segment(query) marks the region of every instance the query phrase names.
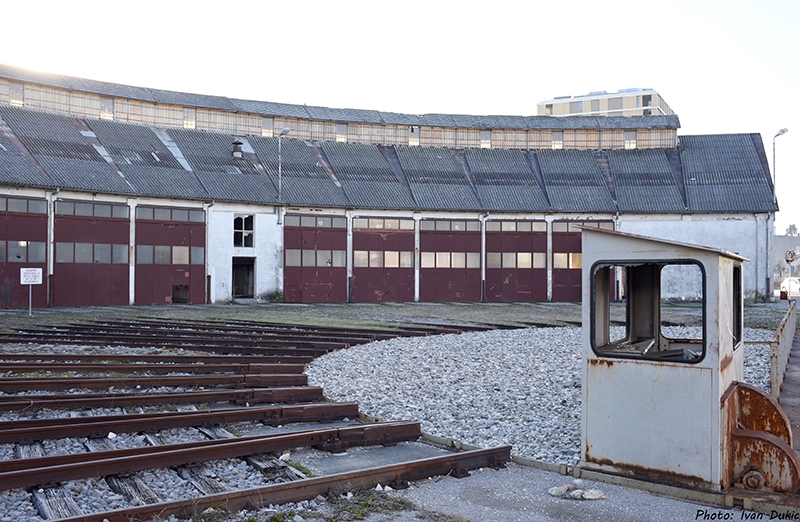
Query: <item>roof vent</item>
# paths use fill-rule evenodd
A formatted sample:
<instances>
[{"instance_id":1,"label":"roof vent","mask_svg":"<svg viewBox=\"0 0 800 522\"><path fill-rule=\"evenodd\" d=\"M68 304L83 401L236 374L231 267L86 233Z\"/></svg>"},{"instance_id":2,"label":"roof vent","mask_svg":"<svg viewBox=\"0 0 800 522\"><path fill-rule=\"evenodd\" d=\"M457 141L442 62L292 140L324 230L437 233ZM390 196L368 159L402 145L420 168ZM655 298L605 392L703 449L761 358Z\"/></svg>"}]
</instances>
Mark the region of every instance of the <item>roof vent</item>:
<instances>
[{"instance_id":1,"label":"roof vent","mask_svg":"<svg viewBox=\"0 0 800 522\"><path fill-rule=\"evenodd\" d=\"M243 142L237 139L232 143L233 147L233 157L237 159L241 159L243 158L243 154L242 150Z\"/></svg>"}]
</instances>

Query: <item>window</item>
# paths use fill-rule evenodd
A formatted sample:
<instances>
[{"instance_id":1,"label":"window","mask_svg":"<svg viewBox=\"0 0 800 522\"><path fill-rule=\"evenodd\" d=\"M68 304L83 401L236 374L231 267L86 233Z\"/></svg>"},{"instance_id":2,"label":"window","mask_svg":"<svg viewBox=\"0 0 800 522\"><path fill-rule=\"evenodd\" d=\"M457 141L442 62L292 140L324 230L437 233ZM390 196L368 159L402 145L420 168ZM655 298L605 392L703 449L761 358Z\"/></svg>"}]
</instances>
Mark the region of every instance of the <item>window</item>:
<instances>
[{"instance_id":1,"label":"window","mask_svg":"<svg viewBox=\"0 0 800 522\"><path fill-rule=\"evenodd\" d=\"M137 264L153 264L153 253L154 247L151 245L137 245L137 251L136 260Z\"/></svg>"},{"instance_id":2,"label":"window","mask_svg":"<svg viewBox=\"0 0 800 522\"><path fill-rule=\"evenodd\" d=\"M419 126L409 126L408 139L408 146L419 146L420 143L419 138Z\"/></svg>"},{"instance_id":3,"label":"window","mask_svg":"<svg viewBox=\"0 0 800 522\"><path fill-rule=\"evenodd\" d=\"M112 247L112 264L128 264L128 245L122 244L114 244Z\"/></svg>"},{"instance_id":4,"label":"window","mask_svg":"<svg viewBox=\"0 0 800 522\"><path fill-rule=\"evenodd\" d=\"M114 104L113 99L105 98L100 98L100 119L114 120Z\"/></svg>"},{"instance_id":5,"label":"window","mask_svg":"<svg viewBox=\"0 0 800 522\"><path fill-rule=\"evenodd\" d=\"M172 260L171 255L171 247L167 245L155 245L154 248L154 263L158 265L167 265L171 264Z\"/></svg>"},{"instance_id":6,"label":"window","mask_svg":"<svg viewBox=\"0 0 800 522\"><path fill-rule=\"evenodd\" d=\"M93 257L93 244L89 243L75 243L75 263L86 264L92 264L94 260Z\"/></svg>"},{"instance_id":7,"label":"window","mask_svg":"<svg viewBox=\"0 0 800 522\"><path fill-rule=\"evenodd\" d=\"M421 268L435 268L435 261L436 257L434 252L421 252Z\"/></svg>"},{"instance_id":8,"label":"window","mask_svg":"<svg viewBox=\"0 0 800 522\"><path fill-rule=\"evenodd\" d=\"M192 246L191 249L191 265L203 265L205 262L204 247Z\"/></svg>"},{"instance_id":9,"label":"window","mask_svg":"<svg viewBox=\"0 0 800 522\"><path fill-rule=\"evenodd\" d=\"M56 263L74 263L74 244L67 242L57 242L55 246L55 258Z\"/></svg>"},{"instance_id":10,"label":"window","mask_svg":"<svg viewBox=\"0 0 800 522\"><path fill-rule=\"evenodd\" d=\"M234 247L245 247L250 248L254 246L254 215L237 215L234 219Z\"/></svg>"},{"instance_id":11,"label":"window","mask_svg":"<svg viewBox=\"0 0 800 522\"><path fill-rule=\"evenodd\" d=\"M616 98L610 98L608 101L608 116L623 116L622 110L623 106L623 98L618 97Z\"/></svg>"},{"instance_id":12,"label":"window","mask_svg":"<svg viewBox=\"0 0 800 522\"><path fill-rule=\"evenodd\" d=\"M172 264L181 265L189 265L189 253L190 251L188 246L172 246Z\"/></svg>"},{"instance_id":13,"label":"window","mask_svg":"<svg viewBox=\"0 0 800 522\"><path fill-rule=\"evenodd\" d=\"M551 149L564 149L564 140L563 131L551 131Z\"/></svg>"},{"instance_id":14,"label":"window","mask_svg":"<svg viewBox=\"0 0 800 522\"><path fill-rule=\"evenodd\" d=\"M591 272L591 304L590 337L592 348L598 356L648 359L666 362L695 363L703 359L706 348L704 327L678 328L671 326L662 319L662 304L677 284L681 293L689 287L689 295L697 296L704 308L706 301L703 268L699 263L688 261L656 261L630 263L602 262L593 266ZM610 316L611 308L610 302L618 299L625 310L625 326L613 326ZM740 294L734 303L742 299Z\"/></svg>"},{"instance_id":15,"label":"window","mask_svg":"<svg viewBox=\"0 0 800 522\"><path fill-rule=\"evenodd\" d=\"M348 142L348 124L344 123L336 123L336 142Z\"/></svg>"},{"instance_id":16,"label":"window","mask_svg":"<svg viewBox=\"0 0 800 522\"><path fill-rule=\"evenodd\" d=\"M183 127L187 129L196 129L196 109L192 108L183 108Z\"/></svg>"},{"instance_id":17,"label":"window","mask_svg":"<svg viewBox=\"0 0 800 522\"><path fill-rule=\"evenodd\" d=\"M94 264L111 264L111 244L94 244Z\"/></svg>"},{"instance_id":18,"label":"window","mask_svg":"<svg viewBox=\"0 0 800 522\"><path fill-rule=\"evenodd\" d=\"M598 113L600 110L600 100L591 100L591 112L594 113Z\"/></svg>"},{"instance_id":19,"label":"window","mask_svg":"<svg viewBox=\"0 0 800 522\"><path fill-rule=\"evenodd\" d=\"M629 150L637 148L637 131L624 131L624 148Z\"/></svg>"},{"instance_id":20,"label":"window","mask_svg":"<svg viewBox=\"0 0 800 522\"><path fill-rule=\"evenodd\" d=\"M570 114L578 114L583 112L583 102L581 101L573 101L575 102L570 102L569 106L569 110Z\"/></svg>"},{"instance_id":21,"label":"window","mask_svg":"<svg viewBox=\"0 0 800 522\"><path fill-rule=\"evenodd\" d=\"M24 85L19 83L9 82L9 89L10 97L9 102L11 106L21 107L24 106Z\"/></svg>"},{"instance_id":22,"label":"window","mask_svg":"<svg viewBox=\"0 0 800 522\"><path fill-rule=\"evenodd\" d=\"M491 130L480 130L480 148L491 148L492 143L491 136Z\"/></svg>"},{"instance_id":23,"label":"window","mask_svg":"<svg viewBox=\"0 0 800 522\"><path fill-rule=\"evenodd\" d=\"M264 137L272 137L274 136L273 132L274 128L274 119L269 117L262 117L261 126L262 127L261 134Z\"/></svg>"},{"instance_id":24,"label":"window","mask_svg":"<svg viewBox=\"0 0 800 522\"><path fill-rule=\"evenodd\" d=\"M545 107L545 115L549 116L552 115L553 111L553 105L551 104L546 104Z\"/></svg>"},{"instance_id":25,"label":"window","mask_svg":"<svg viewBox=\"0 0 800 522\"><path fill-rule=\"evenodd\" d=\"M285 266L290 267L301 267L301 250L297 249L287 249L285 252Z\"/></svg>"},{"instance_id":26,"label":"window","mask_svg":"<svg viewBox=\"0 0 800 522\"><path fill-rule=\"evenodd\" d=\"M365 268L369 266L369 251L353 251L353 264L354 268Z\"/></svg>"},{"instance_id":27,"label":"window","mask_svg":"<svg viewBox=\"0 0 800 522\"><path fill-rule=\"evenodd\" d=\"M405 251L400 253L400 268L414 268L414 252Z\"/></svg>"}]
</instances>

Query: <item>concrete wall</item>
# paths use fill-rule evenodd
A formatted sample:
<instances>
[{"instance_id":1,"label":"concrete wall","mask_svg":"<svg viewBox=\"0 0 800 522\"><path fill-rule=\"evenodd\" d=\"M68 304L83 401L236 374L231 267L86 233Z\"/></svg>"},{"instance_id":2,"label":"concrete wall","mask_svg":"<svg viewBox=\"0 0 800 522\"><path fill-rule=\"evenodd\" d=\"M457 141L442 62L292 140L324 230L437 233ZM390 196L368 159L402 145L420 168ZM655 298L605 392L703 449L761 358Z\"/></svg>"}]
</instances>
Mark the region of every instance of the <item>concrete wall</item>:
<instances>
[{"instance_id":1,"label":"concrete wall","mask_svg":"<svg viewBox=\"0 0 800 522\"><path fill-rule=\"evenodd\" d=\"M232 257L248 257L255 258L255 269L254 296L261 298L271 297L281 290L283 277L283 228L278 223L278 216L273 207L216 203L208 208L208 236L207 253L208 273L211 277L211 288L210 303L230 302L232 298ZM254 214L254 244L252 248L234 247L233 236L235 215Z\"/></svg>"},{"instance_id":2,"label":"concrete wall","mask_svg":"<svg viewBox=\"0 0 800 522\"><path fill-rule=\"evenodd\" d=\"M741 255L750 260L744 266L744 291L746 299L757 299L771 294L767 287L767 280L772 277L772 263L770 254L773 230L773 218L766 214L717 215L677 215L659 216L655 215L627 216L620 216L618 223L618 230L631 233L722 249ZM677 283L670 288L676 291L680 288Z\"/></svg>"}]
</instances>

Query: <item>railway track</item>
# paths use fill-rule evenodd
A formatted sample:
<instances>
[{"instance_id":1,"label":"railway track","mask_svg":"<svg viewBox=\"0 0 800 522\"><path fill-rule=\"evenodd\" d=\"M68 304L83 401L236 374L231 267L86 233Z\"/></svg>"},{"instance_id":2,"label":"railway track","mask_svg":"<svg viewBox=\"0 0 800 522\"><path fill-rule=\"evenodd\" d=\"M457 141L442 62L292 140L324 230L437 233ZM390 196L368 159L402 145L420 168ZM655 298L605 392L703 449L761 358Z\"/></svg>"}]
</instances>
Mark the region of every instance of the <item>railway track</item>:
<instances>
[{"instance_id":1,"label":"railway track","mask_svg":"<svg viewBox=\"0 0 800 522\"><path fill-rule=\"evenodd\" d=\"M302 368L313 358L333 349L403 335L414 336L461 331L450 327L420 327L385 330L356 330L256 323L131 321L72 324L64 327L22 329L0 335L5 348L0 357L0 412L0 449L7 458L0 460L0 495L26 498L25 512L37 512L27 520L108 521L148 520L168 516L189 517L210 507L237 510L247 507L294 502L381 484L401 487L410 481L441 474L462 475L477 467L500 466L510 459L510 446L459 452L423 443L418 422L361 422L357 404L326 402L321 388L308 385ZM341 469L338 463L326 469L325 455L364 451L381 462ZM321 470L310 476L285 463L288 454L306 456ZM223 467L246 468L247 480L224 478ZM174 488L161 486L161 481L175 480ZM88 495L96 500L87 504L82 498Z\"/></svg>"}]
</instances>

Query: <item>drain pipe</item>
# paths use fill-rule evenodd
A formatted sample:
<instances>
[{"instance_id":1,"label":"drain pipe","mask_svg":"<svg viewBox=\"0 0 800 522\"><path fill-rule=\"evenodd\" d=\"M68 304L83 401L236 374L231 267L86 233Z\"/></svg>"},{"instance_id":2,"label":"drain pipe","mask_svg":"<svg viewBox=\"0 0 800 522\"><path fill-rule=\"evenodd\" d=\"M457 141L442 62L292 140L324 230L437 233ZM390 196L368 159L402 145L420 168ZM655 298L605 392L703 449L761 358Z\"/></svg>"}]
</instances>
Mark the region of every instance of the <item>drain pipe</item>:
<instances>
[{"instance_id":1,"label":"drain pipe","mask_svg":"<svg viewBox=\"0 0 800 522\"><path fill-rule=\"evenodd\" d=\"M205 300L206 304L210 304L213 302L212 293L212 280L211 273L210 258L208 254L208 250L210 238L210 218L211 208L216 204L214 199L210 203L204 204L205 220L205 246L204 250L205 260L205 280L206 278Z\"/></svg>"}]
</instances>

